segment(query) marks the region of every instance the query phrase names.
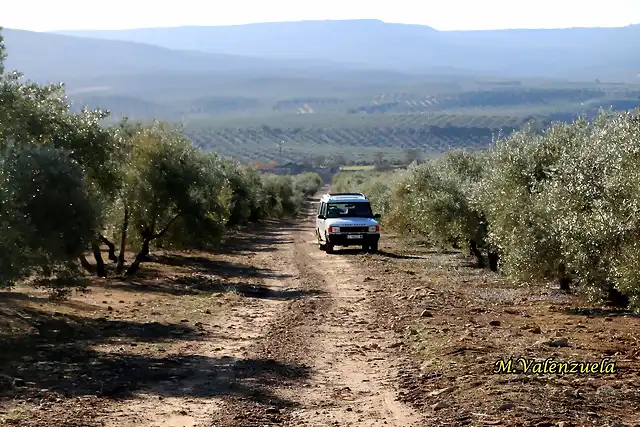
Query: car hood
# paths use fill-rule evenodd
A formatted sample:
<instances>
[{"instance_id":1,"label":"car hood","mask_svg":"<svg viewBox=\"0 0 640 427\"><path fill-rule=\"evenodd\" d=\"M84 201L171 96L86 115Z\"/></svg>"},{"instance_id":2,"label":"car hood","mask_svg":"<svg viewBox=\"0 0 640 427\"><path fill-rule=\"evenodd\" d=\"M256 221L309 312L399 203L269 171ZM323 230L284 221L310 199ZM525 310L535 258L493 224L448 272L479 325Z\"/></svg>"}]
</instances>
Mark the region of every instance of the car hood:
<instances>
[{"instance_id":1,"label":"car hood","mask_svg":"<svg viewBox=\"0 0 640 427\"><path fill-rule=\"evenodd\" d=\"M328 226L342 227L351 226L373 226L378 225L377 221L371 218L332 218L326 220L325 223Z\"/></svg>"}]
</instances>

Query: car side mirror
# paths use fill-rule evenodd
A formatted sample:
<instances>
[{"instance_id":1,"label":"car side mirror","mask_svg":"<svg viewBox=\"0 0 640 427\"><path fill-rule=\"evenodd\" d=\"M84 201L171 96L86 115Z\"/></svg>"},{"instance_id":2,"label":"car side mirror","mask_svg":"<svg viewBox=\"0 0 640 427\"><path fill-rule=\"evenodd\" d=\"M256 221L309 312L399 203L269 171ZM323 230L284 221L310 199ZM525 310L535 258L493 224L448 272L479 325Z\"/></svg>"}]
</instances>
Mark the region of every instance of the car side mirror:
<instances>
[{"instance_id":1,"label":"car side mirror","mask_svg":"<svg viewBox=\"0 0 640 427\"><path fill-rule=\"evenodd\" d=\"M375 214L374 213L373 218L377 220L381 218L381 215L379 214Z\"/></svg>"},{"instance_id":2,"label":"car side mirror","mask_svg":"<svg viewBox=\"0 0 640 427\"><path fill-rule=\"evenodd\" d=\"M320 219L324 219L326 218L322 215L317 215L317 218Z\"/></svg>"}]
</instances>

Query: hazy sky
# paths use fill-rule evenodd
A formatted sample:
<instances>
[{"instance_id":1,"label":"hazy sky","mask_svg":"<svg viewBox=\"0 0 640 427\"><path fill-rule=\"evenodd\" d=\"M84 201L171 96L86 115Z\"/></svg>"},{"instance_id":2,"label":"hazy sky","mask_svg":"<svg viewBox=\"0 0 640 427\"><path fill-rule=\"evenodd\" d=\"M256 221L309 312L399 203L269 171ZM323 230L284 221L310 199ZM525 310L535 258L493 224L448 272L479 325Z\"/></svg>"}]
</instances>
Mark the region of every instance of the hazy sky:
<instances>
[{"instance_id":1,"label":"hazy sky","mask_svg":"<svg viewBox=\"0 0 640 427\"><path fill-rule=\"evenodd\" d=\"M411 23L428 25L441 30L519 28L553 28L583 26L623 26L640 22L640 0L608 0L604 1L586 0L437 0L318 0L312 1L290 0L233 0L229 1L193 0L165 1L137 0L113 0L93 2L85 0L22 0L18 1L6 1L1 10L0 25L5 27L42 31L66 29L113 29L164 26L199 25L230 25L256 22L325 19L354 19L359 18L380 19L386 22Z\"/></svg>"}]
</instances>

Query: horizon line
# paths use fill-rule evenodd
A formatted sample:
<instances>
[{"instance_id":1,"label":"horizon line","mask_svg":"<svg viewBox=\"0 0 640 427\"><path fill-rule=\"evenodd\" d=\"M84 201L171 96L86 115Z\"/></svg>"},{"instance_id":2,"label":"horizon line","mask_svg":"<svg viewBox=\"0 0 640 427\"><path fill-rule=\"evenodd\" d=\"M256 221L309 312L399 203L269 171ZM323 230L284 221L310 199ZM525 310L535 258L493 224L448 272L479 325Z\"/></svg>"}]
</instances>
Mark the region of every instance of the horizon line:
<instances>
[{"instance_id":1,"label":"horizon line","mask_svg":"<svg viewBox=\"0 0 640 427\"><path fill-rule=\"evenodd\" d=\"M15 29L43 33L75 32L90 31L112 32L115 31L130 31L152 29L204 28L211 28L238 27L271 24L288 24L318 22L355 22L370 21L384 24L414 26L427 28L440 32L473 32L496 31L527 31L535 30L544 31L580 29L608 29L625 28L640 25L640 22L621 25L583 26L553 27L510 27L479 29L439 29L433 26L426 24L419 24L400 22L385 21L381 19L371 18L355 18L353 19L306 19L300 20L270 21L260 21L235 24L209 25L196 25L190 24L172 25L150 26L118 28L109 27L93 28L61 29L39 30L32 30L21 28L0 27L0 28Z\"/></svg>"}]
</instances>

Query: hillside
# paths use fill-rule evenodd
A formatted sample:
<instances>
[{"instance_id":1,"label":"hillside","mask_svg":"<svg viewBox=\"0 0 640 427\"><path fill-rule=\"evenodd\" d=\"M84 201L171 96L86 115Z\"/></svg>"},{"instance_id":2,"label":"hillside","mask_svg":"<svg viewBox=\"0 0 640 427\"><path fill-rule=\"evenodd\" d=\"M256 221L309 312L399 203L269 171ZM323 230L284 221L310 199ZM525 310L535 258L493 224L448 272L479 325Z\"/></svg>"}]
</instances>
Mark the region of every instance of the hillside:
<instances>
[{"instance_id":1,"label":"hillside","mask_svg":"<svg viewBox=\"0 0 640 427\"><path fill-rule=\"evenodd\" d=\"M185 73L234 73L239 71L258 70L277 72L288 70L303 70L309 67L332 66L322 61L276 60L235 55L207 53L199 51L179 50L131 41L105 40L11 29L3 29L2 34L9 53L6 63L7 68L20 70L32 79L53 80L59 79L70 80L111 79L115 76L120 77L144 76L150 74L181 74L179 78L185 78Z\"/></svg>"},{"instance_id":2,"label":"hillside","mask_svg":"<svg viewBox=\"0 0 640 427\"><path fill-rule=\"evenodd\" d=\"M549 30L449 31L438 31L427 26L384 23L378 20L346 20L342 21L313 21L266 23L230 26L157 28L105 31L63 31L59 33L118 40L136 41L172 48L269 58L292 59L315 59L357 63L371 67L409 71L435 71L453 73L486 73L507 76L538 76L589 79L636 79L640 69L640 46L633 41L640 39L640 25L617 28L580 28Z\"/></svg>"},{"instance_id":3,"label":"hillside","mask_svg":"<svg viewBox=\"0 0 640 427\"><path fill-rule=\"evenodd\" d=\"M485 148L491 144L494 136L511 132L535 117L529 116L499 116L448 114L386 114L364 115L308 115L263 117L259 118L193 120L185 123L185 133L198 147L215 150L221 154L247 161L277 160L283 162L315 162L319 158L347 162L371 162L376 154L382 152L387 160L405 160L407 150L416 150L425 154L437 154L457 148L478 149Z\"/></svg>"},{"instance_id":4,"label":"hillside","mask_svg":"<svg viewBox=\"0 0 640 427\"><path fill-rule=\"evenodd\" d=\"M5 29L3 33L9 53L7 67L21 70L28 78L43 81L65 81L70 99L77 105L99 106L130 117L176 120L230 115L247 116L282 114L370 114L374 113L415 114L442 112L475 113L481 108L489 116L517 110L519 114L573 114L612 105L618 108L632 108L640 103L640 85L617 85L593 81L578 83L560 79L506 78L476 74L414 73L361 67L318 59L277 59L173 49L137 42L99 39ZM422 27L400 26L403 37L413 37L427 31ZM254 31L270 28L271 24L233 27L234 32L244 28ZM322 22L310 23L286 23L296 28L310 24L321 35ZM477 37L491 43L498 36L490 32L480 32ZM329 26L347 27L354 22L328 22ZM377 22L360 21L361 28L377 27ZM217 31L221 28L204 28L199 31ZM194 50L197 45L185 45ZM456 32L450 37L461 37Z\"/></svg>"},{"instance_id":5,"label":"hillside","mask_svg":"<svg viewBox=\"0 0 640 427\"><path fill-rule=\"evenodd\" d=\"M370 160L375 152L382 151L390 158L404 157L406 149L418 149L426 153L439 153L452 148L482 148L490 144L494 135L517 129L533 117L545 125L552 120L572 120L579 114L592 116L602 107L620 110L640 107L640 84L592 80L585 82L547 78L505 77L475 73L425 72L421 73L337 63L335 59L257 57L197 51L197 45L184 45L183 50L135 41L111 40L3 29L9 56L6 64L25 73L28 78L43 81L64 81L75 110L84 105L110 109L114 121L124 115L141 120L159 119L184 124L185 132L196 145L244 160L267 159L287 161L301 161L321 154L327 156L339 155L349 160ZM419 37L425 30L434 37L443 36L437 31L414 26L399 26L402 37ZM478 32L477 41L498 46L502 32ZM514 45L534 46L526 32L514 34ZM379 22L359 21L363 29L377 28ZM462 33L446 33L447 37L467 37ZM311 25L322 35L322 22ZM567 36L558 39L567 43L578 43ZM348 21L331 25L346 27L353 23ZM245 27L263 29L272 24ZM292 23L296 28L310 23Z\"/></svg>"}]
</instances>

